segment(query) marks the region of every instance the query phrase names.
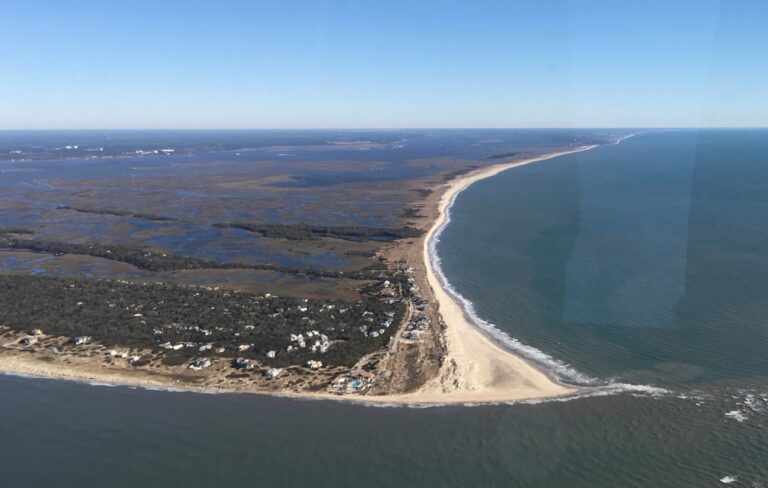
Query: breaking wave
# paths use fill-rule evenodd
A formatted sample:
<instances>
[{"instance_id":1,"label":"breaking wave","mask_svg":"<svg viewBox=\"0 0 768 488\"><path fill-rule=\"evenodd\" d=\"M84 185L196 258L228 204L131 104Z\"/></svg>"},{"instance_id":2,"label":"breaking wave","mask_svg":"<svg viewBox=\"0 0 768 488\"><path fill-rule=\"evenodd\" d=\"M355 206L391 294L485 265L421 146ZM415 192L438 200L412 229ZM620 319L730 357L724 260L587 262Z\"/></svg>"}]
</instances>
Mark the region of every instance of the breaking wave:
<instances>
[{"instance_id":1,"label":"breaking wave","mask_svg":"<svg viewBox=\"0 0 768 488\"><path fill-rule=\"evenodd\" d=\"M428 256L435 273L449 295L459 303L467 317L474 324L494 340L512 352L517 353L541 368L552 377L563 384L589 388L584 395L580 395L560 398L560 401L587 396L598 396L625 393L646 396L658 396L672 394L669 390L648 385L635 385L596 378L579 371L565 362L555 358L537 348L522 342L480 317L477 313L473 302L465 297L449 282L444 273L441 259L437 251L437 246L445 229L451 221L451 210L458 196L472 184L470 183L458 189L453 195L444 210L444 220L434 231L428 243ZM543 401L557 401L556 397Z\"/></svg>"}]
</instances>

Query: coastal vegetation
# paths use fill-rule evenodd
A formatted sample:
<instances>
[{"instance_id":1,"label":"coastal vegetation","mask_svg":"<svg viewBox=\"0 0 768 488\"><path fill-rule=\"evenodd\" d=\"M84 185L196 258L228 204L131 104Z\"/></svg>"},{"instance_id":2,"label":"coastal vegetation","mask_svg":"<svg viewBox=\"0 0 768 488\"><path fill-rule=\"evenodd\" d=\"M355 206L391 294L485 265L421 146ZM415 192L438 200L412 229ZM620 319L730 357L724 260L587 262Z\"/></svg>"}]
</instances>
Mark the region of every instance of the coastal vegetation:
<instances>
[{"instance_id":1,"label":"coastal vegetation","mask_svg":"<svg viewBox=\"0 0 768 488\"><path fill-rule=\"evenodd\" d=\"M479 165L469 165L464 168L460 169L447 173L443 177L443 181L450 181L458 177L469 173L479 168Z\"/></svg>"},{"instance_id":2,"label":"coastal vegetation","mask_svg":"<svg viewBox=\"0 0 768 488\"><path fill-rule=\"evenodd\" d=\"M149 349L162 356L165 364L179 364L201 357L243 357L272 366L303 364L309 360L320 360L327 365L353 366L363 355L376 351L385 345L403 317L405 306L401 301L384 299L376 293L377 287L368 287L358 301L317 300L271 296L221 290L206 286L187 286L165 283L136 283L123 281L31 276L0 275L0 325L21 331L42 330L46 335L74 337L87 336L104 345Z\"/></svg>"},{"instance_id":3,"label":"coastal vegetation","mask_svg":"<svg viewBox=\"0 0 768 488\"><path fill-rule=\"evenodd\" d=\"M267 238L281 238L291 240L316 240L322 238L332 238L359 242L372 240L381 241L388 241L406 238L418 237L422 232L418 229L410 226L392 227L336 226L326 226L303 224L272 224L266 223L228 222L226 223L214 223L213 226L219 228L232 228L258 233ZM126 210L96 209L68 206L59 206L58 209L100 215L107 215L133 218L159 222L183 222L175 217L146 213L139 213Z\"/></svg>"},{"instance_id":4,"label":"coastal vegetation","mask_svg":"<svg viewBox=\"0 0 768 488\"><path fill-rule=\"evenodd\" d=\"M30 235L35 233L31 230L26 228L16 227L0 227L0 235L7 234Z\"/></svg>"},{"instance_id":5,"label":"coastal vegetation","mask_svg":"<svg viewBox=\"0 0 768 488\"><path fill-rule=\"evenodd\" d=\"M81 213L87 213L101 215L106 215L128 217L151 221L166 222L174 222L180 220L174 217L154 214L149 213L135 212L124 210L98 209L90 209L63 205L56 208L60 210L69 210Z\"/></svg>"},{"instance_id":6,"label":"coastal vegetation","mask_svg":"<svg viewBox=\"0 0 768 488\"><path fill-rule=\"evenodd\" d=\"M366 280L376 278L382 270L373 265L364 269L348 272L311 268L294 268L268 263L260 263L256 264L224 261L217 261L167 253L140 246L107 244L98 242L82 243L74 243L18 238L8 234L0 233L0 249L19 250L58 255L85 255L130 264L141 270L152 271L173 271L203 269L245 269L280 272L288 274L329 278L342 278Z\"/></svg>"},{"instance_id":7,"label":"coastal vegetation","mask_svg":"<svg viewBox=\"0 0 768 488\"><path fill-rule=\"evenodd\" d=\"M515 152L511 152L499 153L488 156L484 159L488 160L495 160L511 158L520 154L518 151L513 151Z\"/></svg>"},{"instance_id":8,"label":"coastal vegetation","mask_svg":"<svg viewBox=\"0 0 768 488\"><path fill-rule=\"evenodd\" d=\"M294 225L274 224L229 223L223 224L213 224L217 227L230 227L260 233L265 237L274 238L283 238L291 240L313 240L325 237L354 241L376 240L383 241L417 237L423 233L418 229L409 226L397 227L330 226L317 226L301 224Z\"/></svg>"}]
</instances>

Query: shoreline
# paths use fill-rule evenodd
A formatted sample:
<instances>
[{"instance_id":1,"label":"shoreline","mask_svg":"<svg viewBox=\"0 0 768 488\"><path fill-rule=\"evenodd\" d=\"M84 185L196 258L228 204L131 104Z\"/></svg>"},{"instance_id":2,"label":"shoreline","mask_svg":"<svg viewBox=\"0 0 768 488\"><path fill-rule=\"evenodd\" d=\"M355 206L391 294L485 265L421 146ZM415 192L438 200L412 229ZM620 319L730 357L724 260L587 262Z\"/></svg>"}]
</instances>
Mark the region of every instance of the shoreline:
<instances>
[{"instance_id":1,"label":"shoreline","mask_svg":"<svg viewBox=\"0 0 768 488\"><path fill-rule=\"evenodd\" d=\"M520 161L501 163L478 169L457 177L440 186L443 190L438 199L437 215L424 236L418 240L428 284L443 328L442 336L446 346L446 353L438 374L415 391L411 393L375 395L340 395L331 393L229 388L221 388L174 383L173 378L128 371L121 374L108 370L87 372L65 365L11 356L0 355L0 374L39 377L113 386L137 387L155 390L182 391L205 393L253 393L288 398L342 401L363 404L415 406L507 403L577 396L586 389L561 384L547 372L503 345L469 317L468 312L453 293L439 266L439 259L433 251L437 239L449 220L449 211L458 195L472 184L513 168L591 149L598 145L590 145L548 154Z\"/></svg>"},{"instance_id":2,"label":"shoreline","mask_svg":"<svg viewBox=\"0 0 768 488\"><path fill-rule=\"evenodd\" d=\"M560 383L546 370L532 364L518 353L504 346L474 320L444 276L435 250L437 239L450 221L450 209L460 193L476 182L496 175L507 170L569 154L591 150L598 145L590 145L548 154L520 161L499 164L480 169L451 180L439 200L437 217L424 239L423 258L426 265L427 279L439 308L439 314L445 325L444 335L448 351L444 362L449 365L449 371L441 371L438 385L425 385L440 388L439 395L444 402L461 403L479 402L484 403L524 401L577 395L586 389ZM433 395L427 395L431 401Z\"/></svg>"}]
</instances>

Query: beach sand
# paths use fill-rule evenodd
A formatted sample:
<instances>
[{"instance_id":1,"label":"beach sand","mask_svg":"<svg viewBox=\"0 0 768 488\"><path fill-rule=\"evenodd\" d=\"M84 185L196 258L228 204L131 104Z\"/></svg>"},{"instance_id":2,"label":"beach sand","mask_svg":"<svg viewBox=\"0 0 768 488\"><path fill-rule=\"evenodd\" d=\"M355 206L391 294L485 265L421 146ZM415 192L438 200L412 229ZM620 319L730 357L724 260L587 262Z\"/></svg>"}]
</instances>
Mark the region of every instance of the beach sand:
<instances>
[{"instance_id":1,"label":"beach sand","mask_svg":"<svg viewBox=\"0 0 768 488\"><path fill-rule=\"evenodd\" d=\"M430 244L434 236L446 222L447 212L458 193L477 181L494 176L506 170L576 152L589 150L597 146L583 146L571 150L553 153L525 160L500 164L481 169L451 180L439 200L437 217L423 240L423 259L426 266L426 275L444 324L444 333L447 352L439 375L417 391L409 394L387 396L385 401L409 403L486 403L510 402L572 395L578 393L579 389L562 385L554 381L543 372L515 354L499 345L470 320L458 301L447 291L431 260ZM365 397L371 400L379 400L375 397Z\"/></svg>"},{"instance_id":2,"label":"beach sand","mask_svg":"<svg viewBox=\"0 0 768 488\"><path fill-rule=\"evenodd\" d=\"M460 304L445 288L430 259L430 242L446 221L447 213L457 194L473 183L510 169L567 154L591 149L596 146L585 146L520 161L499 164L477 170L454 179L447 183L439 200L436 219L424 237L420 239L426 279L443 323L446 351L439 373L415 391L402 394L370 395L337 395L329 393L274 391L244 387L182 384L169 377L135 370L122 370L84 363L62 364L58 361L46 362L34 358L32 354L12 355L0 354L0 371L45 377L145 387L214 392L248 392L291 397L342 400L370 403L411 404L466 404L511 402L573 395L579 393L579 389L557 383L541 370L498 344L470 321Z\"/></svg>"}]
</instances>

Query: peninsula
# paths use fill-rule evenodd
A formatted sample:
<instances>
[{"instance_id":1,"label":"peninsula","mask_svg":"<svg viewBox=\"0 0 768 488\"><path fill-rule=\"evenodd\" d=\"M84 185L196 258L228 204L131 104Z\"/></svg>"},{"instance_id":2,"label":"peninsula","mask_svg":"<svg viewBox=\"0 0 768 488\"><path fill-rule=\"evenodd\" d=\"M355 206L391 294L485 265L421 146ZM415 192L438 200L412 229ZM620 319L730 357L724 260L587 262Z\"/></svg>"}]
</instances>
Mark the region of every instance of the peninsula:
<instances>
[{"instance_id":1,"label":"peninsula","mask_svg":"<svg viewBox=\"0 0 768 488\"><path fill-rule=\"evenodd\" d=\"M420 404L510 402L576 394L579 389L558 383L540 369L499 344L473 323L445 286L441 270L434 262L434 242L449 219L450 208L460 192L475 182L513 168L592 148L597 144L583 144L529 156L524 152L488 158L490 165L462 164L464 169L444 171L421 181L401 219L408 221L399 228L375 229L351 226L301 226L210 222L211 229L252 233L290 245L341 246L349 256L367 255L375 262L357 270L336 270L214 260L175 255L152 248L126 245L64 243L36 237L34 229L1 228L0 245L9 257L18 260L43 255L74 260L97 260L121 270L131 268L148 273L144 280L118 278L120 274L96 280L83 280L76 276L53 277L0 275L4 312L0 326L0 372L152 388L259 393L363 402ZM298 298L296 290L310 291L307 286L291 283L286 296L231 284L179 282L194 277L230 276L238 272L281 274L295 281L310 280L317 298ZM86 216L147 221L160 225L203 225L184 218L155 213L108 209L79 204L57 206L56 211ZM50 319L50 307L59 307L62 324ZM335 299L316 290L320 285L334 289Z\"/></svg>"}]
</instances>

